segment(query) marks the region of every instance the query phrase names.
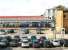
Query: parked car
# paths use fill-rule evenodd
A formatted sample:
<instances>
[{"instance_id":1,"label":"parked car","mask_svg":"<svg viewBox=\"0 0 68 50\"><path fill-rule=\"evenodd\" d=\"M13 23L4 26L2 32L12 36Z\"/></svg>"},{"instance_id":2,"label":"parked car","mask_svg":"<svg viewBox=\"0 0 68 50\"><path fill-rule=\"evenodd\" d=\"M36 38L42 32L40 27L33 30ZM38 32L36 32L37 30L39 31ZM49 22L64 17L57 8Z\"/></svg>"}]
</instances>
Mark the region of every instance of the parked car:
<instances>
[{"instance_id":1,"label":"parked car","mask_svg":"<svg viewBox=\"0 0 68 50\"><path fill-rule=\"evenodd\" d=\"M40 46L38 42L38 40L34 40L36 41L32 42L32 47L35 48L39 48Z\"/></svg>"},{"instance_id":2,"label":"parked car","mask_svg":"<svg viewBox=\"0 0 68 50\"><path fill-rule=\"evenodd\" d=\"M60 41L58 40L52 40L51 42L53 47L57 47L61 46Z\"/></svg>"},{"instance_id":3,"label":"parked car","mask_svg":"<svg viewBox=\"0 0 68 50\"><path fill-rule=\"evenodd\" d=\"M68 39L62 39L61 38L60 42L61 46L65 45L63 46L68 47Z\"/></svg>"},{"instance_id":4,"label":"parked car","mask_svg":"<svg viewBox=\"0 0 68 50\"><path fill-rule=\"evenodd\" d=\"M12 39L11 36L5 36L5 37L8 41L9 43Z\"/></svg>"},{"instance_id":5,"label":"parked car","mask_svg":"<svg viewBox=\"0 0 68 50\"><path fill-rule=\"evenodd\" d=\"M29 41L28 37L22 37L21 40L21 47L29 47Z\"/></svg>"},{"instance_id":6,"label":"parked car","mask_svg":"<svg viewBox=\"0 0 68 50\"><path fill-rule=\"evenodd\" d=\"M20 36L16 35L15 34L14 39L16 39L19 43L20 39Z\"/></svg>"},{"instance_id":7,"label":"parked car","mask_svg":"<svg viewBox=\"0 0 68 50\"><path fill-rule=\"evenodd\" d=\"M31 41L33 42L37 40L37 37L35 36L31 36Z\"/></svg>"},{"instance_id":8,"label":"parked car","mask_svg":"<svg viewBox=\"0 0 68 50\"><path fill-rule=\"evenodd\" d=\"M10 43L9 41L9 46L12 47L18 47L19 45L18 41L15 39L11 39Z\"/></svg>"},{"instance_id":9,"label":"parked car","mask_svg":"<svg viewBox=\"0 0 68 50\"><path fill-rule=\"evenodd\" d=\"M32 42L30 37L29 40L29 47L32 47Z\"/></svg>"},{"instance_id":10,"label":"parked car","mask_svg":"<svg viewBox=\"0 0 68 50\"><path fill-rule=\"evenodd\" d=\"M46 37L42 36L41 36L39 40L38 38L38 41L40 45L40 47L44 47L44 42L46 39Z\"/></svg>"},{"instance_id":11,"label":"parked car","mask_svg":"<svg viewBox=\"0 0 68 50\"><path fill-rule=\"evenodd\" d=\"M67 47L68 47L68 39L64 39L63 43L64 41L64 46Z\"/></svg>"},{"instance_id":12,"label":"parked car","mask_svg":"<svg viewBox=\"0 0 68 50\"><path fill-rule=\"evenodd\" d=\"M31 36L31 44L30 44L33 48L37 48L40 47L38 41L37 37L35 36Z\"/></svg>"},{"instance_id":13,"label":"parked car","mask_svg":"<svg viewBox=\"0 0 68 50\"><path fill-rule=\"evenodd\" d=\"M6 38L2 37L0 37L0 47L7 47L8 45L8 40Z\"/></svg>"},{"instance_id":14,"label":"parked car","mask_svg":"<svg viewBox=\"0 0 68 50\"><path fill-rule=\"evenodd\" d=\"M20 39L21 41L20 36L16 35L15 34L14 39L18 42L19 46L21 45L20 41Z\"/></svg>"},{"instance_id":15,"label":"parked car","mask_svg":"<svg viewBox=\"0 0 68 50\"><path fill-rule=\"evenodd\" d=\"M50 41L50 40L47 39L45 40L43 45L45 46L43 47L50 47L48 48L53 47L52 43Z\"/></svg>"}]
</instances>

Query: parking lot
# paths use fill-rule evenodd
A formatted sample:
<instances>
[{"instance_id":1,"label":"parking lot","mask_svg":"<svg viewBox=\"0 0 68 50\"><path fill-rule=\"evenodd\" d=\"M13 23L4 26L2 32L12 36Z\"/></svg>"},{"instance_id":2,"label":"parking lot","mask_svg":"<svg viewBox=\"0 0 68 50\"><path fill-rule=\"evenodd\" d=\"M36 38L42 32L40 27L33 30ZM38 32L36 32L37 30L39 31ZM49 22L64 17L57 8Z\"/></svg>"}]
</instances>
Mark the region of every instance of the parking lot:
<instances>
[{"instance_id":1,"label":"parking lot","mask_svg":"<svg viewBox=\"0 0 68 50\"><path fill-rule=\"evenodd\" d=\"M25 48L17 47L11 48L13 47L9 47L5 48L0 48L0 50L28 50L26 49L30 50L68 50L68 48L64 48L64 49L62 47L50 48Z\"/></svg>"}]
</instances>

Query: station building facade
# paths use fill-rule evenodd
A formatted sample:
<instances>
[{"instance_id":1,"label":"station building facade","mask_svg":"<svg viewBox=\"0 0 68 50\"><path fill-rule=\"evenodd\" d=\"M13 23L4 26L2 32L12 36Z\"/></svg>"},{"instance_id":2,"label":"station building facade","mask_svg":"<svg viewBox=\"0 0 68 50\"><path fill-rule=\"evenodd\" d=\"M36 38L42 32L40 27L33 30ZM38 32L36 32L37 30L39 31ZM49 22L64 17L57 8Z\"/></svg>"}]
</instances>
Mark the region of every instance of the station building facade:
<instances>
[{"instance_id":1,"label":"station building facade","mask_svg":"<svg viewBox=\"0 0 68 50\"><path fill-rule=\"evenodd\" d=\"M51 28L51 21L48 17L40 16L0 16L0 28L1 32L3 30L5 30L6 33L10 34L14 33L13 34L19 33L17 34L38 34L36 35L40 34L43 35L47 34L45 35L50 35L52 33ZM49 37L50 37L51 36L49 36Z\"/></svg>"}]
</instances>

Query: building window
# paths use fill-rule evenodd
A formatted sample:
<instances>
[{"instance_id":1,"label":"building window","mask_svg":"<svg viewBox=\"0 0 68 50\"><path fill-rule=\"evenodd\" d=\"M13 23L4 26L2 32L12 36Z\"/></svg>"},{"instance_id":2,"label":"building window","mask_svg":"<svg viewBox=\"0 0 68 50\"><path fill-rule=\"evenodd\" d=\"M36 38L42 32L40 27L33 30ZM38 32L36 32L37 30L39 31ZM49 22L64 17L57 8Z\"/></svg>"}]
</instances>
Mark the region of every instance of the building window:
<instances>
[{"instance_id":1,"label":"building window","mask_svg":"<svg viewBox=\"0 0 68 50\"><path fill-rule=\"evenodd\" d=\"M25 27L23 28L29 27L29 24L27 23L22 23L21 22L20 27Z\"/></svg>"},{"instance_id":2,"label":"building window","mask_svg":"<svg viewBox=\"0 0 68 50\"><path fill-rule=\"evenodd\" d=\"M40 24L40 27L44 27L45 25L44 21L43 23L42 21Z\"/></svg>"},{"instance_id":3,"label":"building window","mask_svg":"<svg viewBox=\"0 0 68 50\"><path fill-rule=\"evenodd\" d=\"M51 27L50 23L46 22L45 24L45 28L46 27L50 28Z\"/></svg>"},{"instance_id":4,"label":"building window","mask_svg":"<svg viewBox=\"0 0 68 50\"><path fill-rule=\"evenodd\" d=\"M25 34L29 34L29 29L26 29L25 32Z\"/></svg>"},{"instance_id":5,"label":"building window","mask_svg":"<svg viewBox=\"0 0 68 50\"><path fill-rule=\"evenodd\" d=\"M32 22L32 27L39 27L39 22Z\"/></svg>"},{"instance_id":6,"label":"building window","mask_svg":"<svg viewBox=\"0 0 68 50\"><path fill-rule=\"evenodd\" d=\"M10 33L15 33L15 30L13 29L11 29L6 32Z\"/></svg>"},{"instance_id":7,"label":"building window","mask_svg":"<svg viewBox=\"0 0 68 50\"><path fill-rule=\"evenodd\" d=\"M3 27L3 25L4 24L0 23L0 27Z\"/></svg>"},{"instance_id":8,"label":"building window","mask_svg":"<svg viewBox=\"0 0 68 50\"><path fill-rule=\"evenodd\" d=\"M12 23L10 23L9 25L8 23L8 27L16 27L16 25Z\"/></svg>"},{"instance_id":9,"label":"building window","mask_svg":"<svg viewBox=\"0 0 68 50\"><path fill-rule=\"evenodd\" d=\"M12 23L2 23L2 26L5 27L16 27L16 24Z\"/></svg>"},{"instance_id":10,"label":"building window","mask_svg":"<svg viewBox=\"0 0 68 50\"><path fill-rule=\"evenodd\" d=\"M65 34L68 34L68 31L66 30L65 29Z\"/></svg>"},{"instance_id":11,"label":"building window","mask_svg":"<svg viewBox=\"0 0 68 50\"><path fill-rule=\"evenodd\" d=\"M44 30L42 29L37 29L37 34L44 34L44 33L40 32Z\"/></svg>"},{"instance_id":12,"label":"building window","mask_svg":"<svg viewBox=\"0 0 68 50\"><path fill-rule=\"evenodd\" d=\"M29 29L21 29L21 33L24 34L29 34Z\"/></svg>"},{"instance_id":13,"label":"building window","mask_svg":"<svg viewBox=\"0 0 68 50\"><path fill-rule=\"evenodd\" d=\"M5 30L0 30L0 32L5 32Z\"/></svg>"}]
</instances>

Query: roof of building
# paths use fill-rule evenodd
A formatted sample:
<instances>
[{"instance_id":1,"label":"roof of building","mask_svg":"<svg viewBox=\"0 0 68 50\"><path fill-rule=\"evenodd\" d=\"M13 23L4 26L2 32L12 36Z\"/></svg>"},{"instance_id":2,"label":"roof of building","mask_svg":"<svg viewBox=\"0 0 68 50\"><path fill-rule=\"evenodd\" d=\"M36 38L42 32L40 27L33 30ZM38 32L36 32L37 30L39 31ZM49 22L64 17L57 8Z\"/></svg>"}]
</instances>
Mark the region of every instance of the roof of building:
<instances>
[{"instance_id":1,"label":"roof of building","mask_svg":"<svg viewBox=\"0 0 68 50\"><path fill-rule=\"evenodd\" d=\"M49 9L52 9L63 10L65 11L68 10L68 8L62 5L57 5L59 6L56 6L52 8Z\"/></svg>"},{"instance_id":2,"label":"roof of building","mask_svg":"<svg viewBox=\"0 0 68 50\"><path fill-rule=\"evenodd\" d=\"M0 20L1 18L4 19L12 19L23 20L41 20L45 18L44 16L0 16Z\"/></svg>"},{"instance_id":3,"label":"roof of building","mask_svg":"<svg viewBox=\"0 0 68 50\"><path fill-rule=\"evenodd\" d=\"M68 12L68 8L64 8L64 12Z\"/></svg>"}]
</instances>

